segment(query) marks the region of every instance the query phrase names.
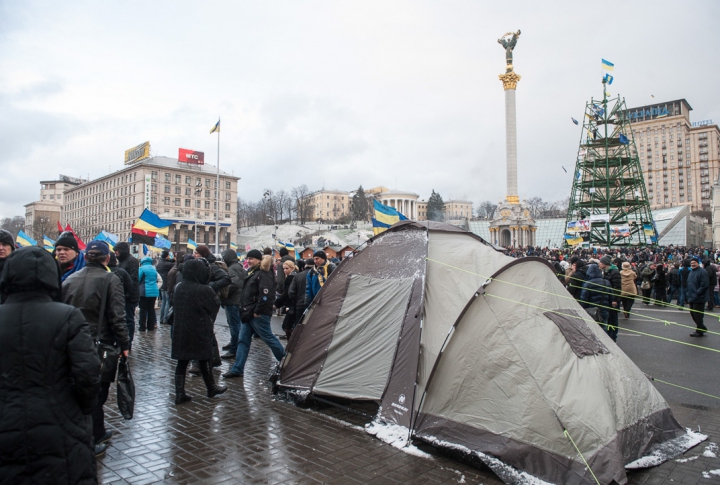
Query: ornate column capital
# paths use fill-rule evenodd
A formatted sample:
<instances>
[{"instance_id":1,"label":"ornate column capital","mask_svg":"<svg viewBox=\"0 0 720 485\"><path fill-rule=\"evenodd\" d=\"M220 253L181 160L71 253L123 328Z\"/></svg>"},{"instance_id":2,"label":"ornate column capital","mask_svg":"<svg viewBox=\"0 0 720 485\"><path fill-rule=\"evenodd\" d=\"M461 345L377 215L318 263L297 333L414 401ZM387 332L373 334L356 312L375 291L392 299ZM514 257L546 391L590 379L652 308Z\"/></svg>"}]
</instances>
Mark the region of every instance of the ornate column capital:
<instances>
[{"instance_id":1,"label":"ornate column capital","mask_svg":"<svg viewBox=\"0 0 720 485\"><path fill-rule=\"evenodd\" d=\"M512 71L503 74L498 76L500 80L501 80L503 84L504 90L512 89L515 90L517 85L521 78L521 76Z\"/></svg>"}]
</instances>

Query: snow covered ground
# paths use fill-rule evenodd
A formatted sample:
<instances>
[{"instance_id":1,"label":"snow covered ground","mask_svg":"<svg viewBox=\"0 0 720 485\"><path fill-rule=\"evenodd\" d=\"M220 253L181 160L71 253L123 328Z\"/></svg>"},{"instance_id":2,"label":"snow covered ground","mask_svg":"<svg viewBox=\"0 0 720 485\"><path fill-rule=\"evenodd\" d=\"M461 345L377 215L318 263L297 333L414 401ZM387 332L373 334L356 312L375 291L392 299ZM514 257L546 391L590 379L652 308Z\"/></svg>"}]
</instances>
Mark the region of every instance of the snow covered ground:
<instances>
[{"instance_id":1,"label":"snow covered ground","mask_svg":"<svg viewBox=\"0 0 720 485\"><path fill-rule=\"evenodd\" d=\"M260 249L266 247L272 247L274 243L272 235L275 234L277 241L290 242L304 249L305 244L297 245L296 241L308 240L313 242L309 246L316 247L318 238L323 237L333 245L344 246L348 245L355 247L367 241L373 234L371 223L358 224L356 229L343 229L347 226L334 226L336 229L329 229L333 226L327 224L309 223L304 225L290 224L280 224L275 231L275 226L271 225L243 228L239 232L237 238L238 251L244 252L248 243L251 249Z\"/></svg>"}]
</instances>

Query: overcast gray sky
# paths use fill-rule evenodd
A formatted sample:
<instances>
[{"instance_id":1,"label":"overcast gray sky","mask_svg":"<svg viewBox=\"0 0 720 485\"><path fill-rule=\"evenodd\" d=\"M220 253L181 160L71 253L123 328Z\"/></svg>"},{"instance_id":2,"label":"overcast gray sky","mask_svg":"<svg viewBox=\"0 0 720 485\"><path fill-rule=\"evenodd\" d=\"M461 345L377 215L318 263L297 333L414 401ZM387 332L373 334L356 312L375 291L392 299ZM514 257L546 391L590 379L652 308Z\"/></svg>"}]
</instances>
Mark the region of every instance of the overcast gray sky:
<instances>
[{"instance_id":1,"label":"overcast gray sky","mask_svg":"<svg viewBox=\"0 0 720 485\"><path fill-rule=\"evenodd\" d=\"M241 177L239 196L258 201L265 188L288 190L305 182L312 191L323 187L347 190L380 185L413 191L426 200L433 189L448 198L497 201L505 195L504 93L498 77L504 70L504 51L496 40L507 31L523 30L514 55L515 71L522 76L517 92L519 195L555 201L569 196L572 170L581 134L570 118L581 119L588 99L601 96L600 58L615 62L615 81L609 91L624 96L629 107L685 97L693 108L692 120L720 119L718 1L557 2L517 1L275 1L271 2L197 1L48 2L0 0L0 217L25 214L23 205L39 198L39 181L62 174L95 178L121 168L125 150L149 139L153 154L177 157L178 147L205 151L206 162L216 163L216 136L207 133L221 115L221 168Z\"/></svg>"}]
</instances>

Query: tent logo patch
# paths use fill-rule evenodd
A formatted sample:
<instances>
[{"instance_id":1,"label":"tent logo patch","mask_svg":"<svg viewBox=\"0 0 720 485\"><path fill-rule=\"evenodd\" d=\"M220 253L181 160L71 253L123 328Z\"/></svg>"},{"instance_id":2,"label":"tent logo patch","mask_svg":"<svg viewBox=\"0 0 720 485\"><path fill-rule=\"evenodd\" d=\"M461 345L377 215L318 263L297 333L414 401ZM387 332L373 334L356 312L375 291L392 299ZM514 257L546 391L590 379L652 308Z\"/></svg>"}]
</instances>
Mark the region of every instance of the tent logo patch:
<instances>
[{"instance_id":1,"label":"tent logo patch","mask_svg":"<svg viewBox=\"0 0 720 485\"><path fill-rule=\"evenodd\" d=\"M405 400L405 395L403 394L401 394L398 399L399 404L404 404Z\"/></svg>"}]
</instances>

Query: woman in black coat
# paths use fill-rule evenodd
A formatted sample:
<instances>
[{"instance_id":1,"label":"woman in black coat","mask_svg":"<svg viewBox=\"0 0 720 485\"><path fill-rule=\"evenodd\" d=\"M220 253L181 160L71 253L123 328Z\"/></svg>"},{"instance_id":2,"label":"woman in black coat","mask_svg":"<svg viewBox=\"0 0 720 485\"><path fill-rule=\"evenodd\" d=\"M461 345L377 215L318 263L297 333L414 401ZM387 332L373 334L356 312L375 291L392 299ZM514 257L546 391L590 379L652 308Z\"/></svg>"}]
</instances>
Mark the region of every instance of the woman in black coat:
<instances>
[{"instance_id":1,"label":"woman in black coat","mask_svg":"<svg viewBox=\"0 0 720 485\"><path fill-rule=\"evenodd\" d=\"M0 305L0 456L0 482L9 484L44 483L93 484L97 483L91 412L100 389L100 360L89 327L79 309L60 302L61 288L59 267L53 257L41 247L27 247L15 251L7 258L0 286L4 304Z\"/></svg>"},{"instance_id":2,"label":"woman in black coat","mask_svg":"<svg viewBox=\"0 0 720 485\"><path fill-rule=\"evenodd\" d=\"M284 274L283 293L276 299L275 304L276 308L283 308L285 312L285 317L283 321L282 328L286 335L286 337L289 341L295 322L295 302L289 297L289 290L296 275L296 267L294 261L288 260L282 263L282 270Z\"/></svg>"},{"instance_id":3,"label":"woman in black coat","mask_svg":"<svg viewBox=\"0 0 720 485\"><path fill-rule=\"evenodd\" d=\"M214 290L207 284L210 278L210 265L204 258L197 258L184 263L182 271L182 280L175 288L173 299L174 316L173 335L171 357L178 360L175 372L175 388L176 392L175 405L190 401L191 397L185 393L185 383L187 367L190 360L197 360L207 389L208 398L224 393L228 388L215 385L210 362L213 356L214 340L214 321L220 307L220 302Z\"/></svg>"}]
</instances>

